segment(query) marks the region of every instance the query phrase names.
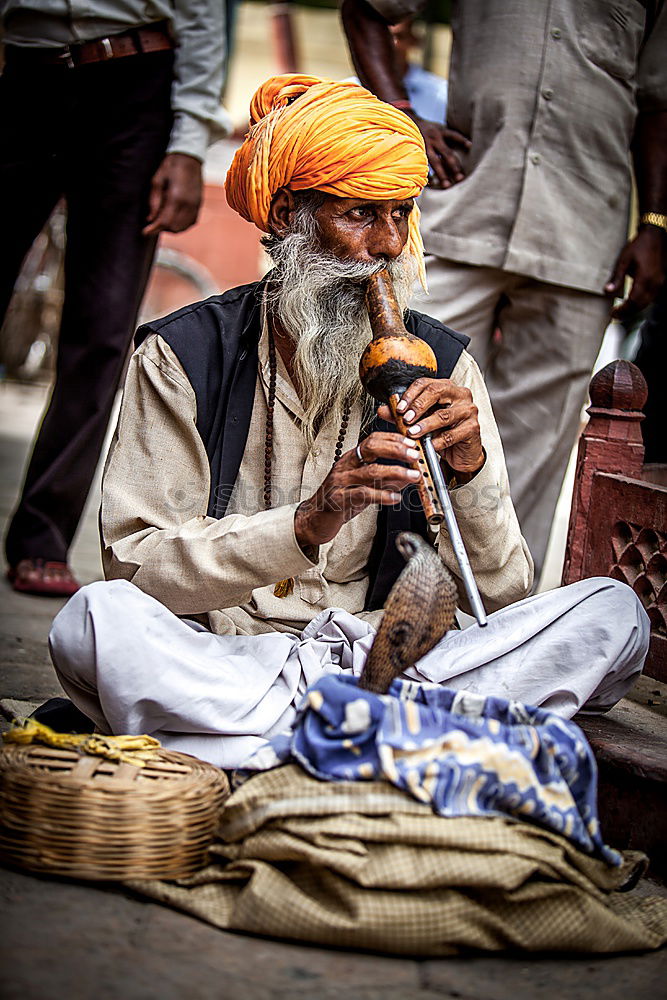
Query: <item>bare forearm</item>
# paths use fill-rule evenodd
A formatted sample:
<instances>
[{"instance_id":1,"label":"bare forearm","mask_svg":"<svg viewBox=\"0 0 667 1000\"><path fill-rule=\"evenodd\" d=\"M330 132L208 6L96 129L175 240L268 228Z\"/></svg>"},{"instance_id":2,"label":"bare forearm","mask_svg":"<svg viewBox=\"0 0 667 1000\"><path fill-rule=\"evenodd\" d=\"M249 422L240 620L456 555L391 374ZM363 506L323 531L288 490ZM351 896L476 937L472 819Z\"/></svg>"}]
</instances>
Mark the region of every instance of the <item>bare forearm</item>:
<instances>
[{"instance_id":1,"label":"bare forearm","mask_svg":"<svg viewBox=\"0 0 667 1000\"><path fill-rule=\"evenodd\" d=\"M389 102L408 99L395 60L395 49L388 22L363 0L341 0L341 16L351 55L357 75L364 86L383 100Z\"/></svg>"},{"instance_id":2,"label":"bare forearm","mask_svg":"<svg viewBox=\"0 0 667 1000\"><path fill-rule=\"evenodd\" d=\"M460 159L455 149L467 150L471 147L468 138L446 127L444 122L435 123L422 119L410 105L408 95L403 82L388 21L374 10L366 0L341 0L341 13L344 30L348 41L354 65L362 84L382 100L400 107L415 123L421 132L431 172L430 185L446 188L464 179L464 173Z\"/></svg>"},{"instance_id":3,"label":"bare forearm","mask_svg":"<svg viewBox=\"0 0 667 1000\"><path fill-rule=\"evenodd\" d=\"M640 214L650 212L667 214L667 111L639 113L632 148L639 203Z\"/></svg>"},{"instance_id":4,"label":"bare forearm","mask_svg":"<svg viewBox=\"0 0 667 1000\"><path fill-rule=\"evenodd\" d=\"M639 112L632 148L638 194L640 219L651 213L656 217L640 223L637 234L623 247L605 290L608 294L619 296L623 294L626 278L632 277L632 286L626 298L612 310L612 315L618 318L629 320L653 301L667 277L667 232L663 226L667 213L667 111L662 111Z\"/></svg>"}]
</instances>

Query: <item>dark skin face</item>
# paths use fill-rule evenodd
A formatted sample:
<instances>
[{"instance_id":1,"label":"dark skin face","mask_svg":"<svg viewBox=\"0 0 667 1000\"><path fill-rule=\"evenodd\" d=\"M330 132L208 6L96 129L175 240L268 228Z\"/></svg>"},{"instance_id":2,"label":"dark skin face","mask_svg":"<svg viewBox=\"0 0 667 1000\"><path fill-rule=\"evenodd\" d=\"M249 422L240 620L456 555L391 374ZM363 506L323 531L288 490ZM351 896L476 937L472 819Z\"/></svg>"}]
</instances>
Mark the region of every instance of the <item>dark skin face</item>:
<instances>
[{"instance_id":1,"label":"dark skin face","mask_svg":"<svg viewBox=\"0 0 667 1000\"><path fill-rule=\"evenodd\" d=\"M418 379L407 390L400 405L409 428L407 438L398 433L375 432L359 443L364 462L360 463L354 448L342 455L314 495L300 505L295 514L295 534L302 548L315 547L331 540L345 523L372 504L397 504L403 488L419 479L419 473L397 464L379 464L380 459L403 463L413 461L417 457L412 440L431 432L436 450L461 481L468 481L484 463L477 413L470 391L446 379ZM413 199L383 200L348 199L327 196L315 215L319 230L319 248L340 258L365 262L392 261L400 255L407 243L409 218L413 205ZM269 217L269 230L278 235L288 232L292 224L296 201L288 189L280 189L274 197ZM294 347L274 319L273 330L277 346L290 373ZM389 407L381 406L377 412L383 419L393 422Z\"/></svg>"},{"instance_id":2,"label":"dark skin face","mask_svg":"<svg viewBox=\"0 0 667 1000\"><path fill-rule=\"evenodd\" d=\"M315 214L320 233L319 238L321 249L343 259L349 259L372 263L380 260L389 262L399 256L407 242L409 216L414 203L413 199L378 201L359 199L348 199L328 196ZM287 189L280 189L273 198L268 222L273 233L279 234L289 231L292 224L295 202L292 192ZM274 324L274 334L278 348L292 379L293 375L291 364L294 348L292 341L282 333L278 324Z\"/></svg>"},{"instance_id":3,"label":"dark skin face","mask_svg":"<svg viewBox=\"0 0 667 1000\"><path fill-rule=\"evenodd\" d=\"M385 201L345 198L328 195L315 214L320 232L319 241L322 249L340 258L371 262L379 260L389 261L397 258L404 248L408 234L408 220L414 204L414 199L389 200ZM279 234L287 232L292 224L295 202L292 192L287 189L280 189L273 198L268 222L273 233Z\"/></svg>"}]
</instances>

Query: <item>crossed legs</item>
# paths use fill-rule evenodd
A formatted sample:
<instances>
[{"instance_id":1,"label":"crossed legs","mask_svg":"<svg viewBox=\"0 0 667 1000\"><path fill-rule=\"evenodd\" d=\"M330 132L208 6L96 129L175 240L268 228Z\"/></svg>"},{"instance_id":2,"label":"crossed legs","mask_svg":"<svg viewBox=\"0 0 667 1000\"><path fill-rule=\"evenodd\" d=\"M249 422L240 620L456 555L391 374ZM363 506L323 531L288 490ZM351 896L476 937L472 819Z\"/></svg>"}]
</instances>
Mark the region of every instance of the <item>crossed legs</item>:
<instances>
[{"instance_id":1,"label":"crossed legs","mask_svg":"<svg viewBox=\"0 0 667 1000\"><path fill-rule=\"evenodd\" d=\"M268 737L288 727L306 688L324 673L361 672L374 633L368 624L337 608L321 613L299 637L278 632L253 636L219 636L179 619L153 598L124 580L85 586L56 617L49 639L53 661L65 693L106 733L152 733L166 745L227 767L237 766ZM423 681L538 705L569 718L579 710L606 711L625 694L642 668L649 641L649 620L632 589L608 578L596 578L527 599L491 615L484 631L475 626L448 634L408 675Z\"/></svg>"}]
</instances>

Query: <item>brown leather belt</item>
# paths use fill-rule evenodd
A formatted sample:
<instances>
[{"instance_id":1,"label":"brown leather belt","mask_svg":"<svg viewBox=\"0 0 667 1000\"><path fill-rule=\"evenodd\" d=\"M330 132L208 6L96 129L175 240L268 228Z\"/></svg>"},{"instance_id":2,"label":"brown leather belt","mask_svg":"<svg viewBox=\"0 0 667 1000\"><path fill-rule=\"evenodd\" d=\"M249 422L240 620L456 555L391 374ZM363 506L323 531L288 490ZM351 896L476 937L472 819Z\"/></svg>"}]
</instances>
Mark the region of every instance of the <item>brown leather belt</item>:
<instances>
[{"instance_id":1,"label":"brown leather belt","mask_svg":"<svg viewBox=\"0 0 667 1000\"><path fill-rule=\"evenodd\" d=\"M54 49L6 45L6 56L9 60L28 61L34 64L59 65L69 68L147 53L172 49L174 45L164 21L102 38Z\"/></svg>"}]
</instances>

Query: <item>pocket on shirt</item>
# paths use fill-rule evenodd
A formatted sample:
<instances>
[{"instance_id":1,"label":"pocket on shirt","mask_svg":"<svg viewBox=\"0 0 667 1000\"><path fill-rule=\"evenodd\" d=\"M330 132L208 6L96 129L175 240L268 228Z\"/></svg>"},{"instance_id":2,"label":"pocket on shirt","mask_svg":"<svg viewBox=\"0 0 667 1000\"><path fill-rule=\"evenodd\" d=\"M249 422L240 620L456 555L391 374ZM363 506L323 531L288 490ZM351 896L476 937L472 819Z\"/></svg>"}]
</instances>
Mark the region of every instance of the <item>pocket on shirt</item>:
<instances>
[{"instance_id":1,"label":"pocket on shirt","mask_svg":"<svg viewBox=\"0 0 667 1000\"><path fill-rule=\"evenodd\" d=\"M646 6L638 0L580 0L578 7L579 15L579 37L583 52L590 61L614 77L629 81L635 78L639 52L644 34L646 18Z\"/></svg>"}]
</instances>

